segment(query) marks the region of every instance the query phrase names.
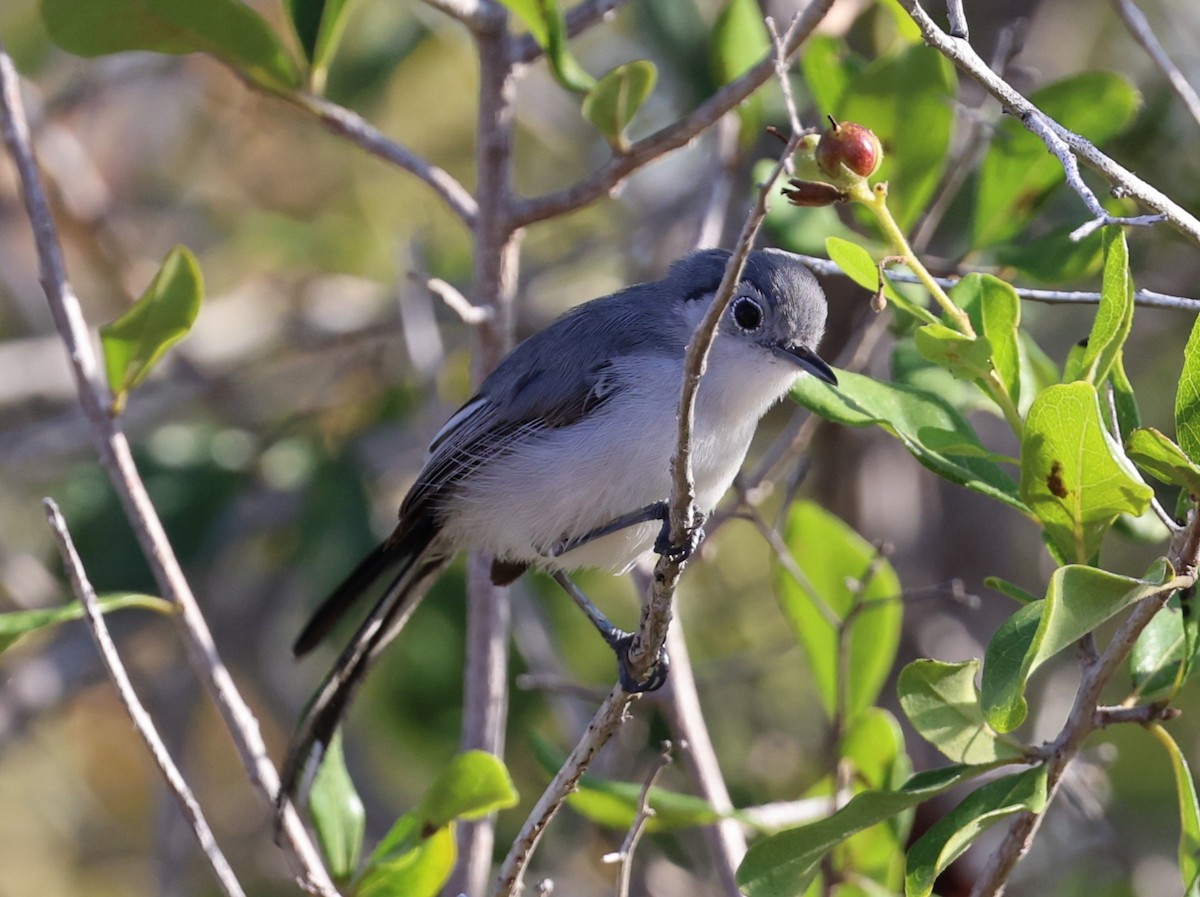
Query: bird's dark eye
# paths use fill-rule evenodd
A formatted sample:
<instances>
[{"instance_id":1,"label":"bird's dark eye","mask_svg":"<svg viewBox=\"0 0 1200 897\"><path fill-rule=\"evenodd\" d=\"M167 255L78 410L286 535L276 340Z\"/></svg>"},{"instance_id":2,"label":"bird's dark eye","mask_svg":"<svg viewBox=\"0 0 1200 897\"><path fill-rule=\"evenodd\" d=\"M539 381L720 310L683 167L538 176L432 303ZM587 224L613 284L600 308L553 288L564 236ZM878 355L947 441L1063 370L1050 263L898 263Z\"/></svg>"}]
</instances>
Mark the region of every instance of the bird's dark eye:
<instances>
[{"instance_id":1,"label":"bird's dark eye","mask_svg":"<svg viewBox=\"0 0 1200 897\"><path fill-rule=\"evenodd\" d=\"M763 318L762 310L758 302L749 297L743 296L736 298L732 306L734 320L739 327L746 331L755 331L761 326Z\"/></svg>"}]
</instances>

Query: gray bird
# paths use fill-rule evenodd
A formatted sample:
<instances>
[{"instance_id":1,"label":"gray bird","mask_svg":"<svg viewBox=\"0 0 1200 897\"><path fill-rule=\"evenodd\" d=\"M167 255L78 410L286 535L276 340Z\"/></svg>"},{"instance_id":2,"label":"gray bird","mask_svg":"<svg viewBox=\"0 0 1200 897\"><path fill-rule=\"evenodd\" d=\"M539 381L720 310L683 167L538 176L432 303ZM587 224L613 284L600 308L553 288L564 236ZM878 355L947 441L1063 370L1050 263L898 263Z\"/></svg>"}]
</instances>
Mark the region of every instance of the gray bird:
<instances>
[{"instance_id":1,"label":"gray bird","mask_svg":"<svg viewBox=\"0 0 1200 897\"><path fill-rule=\"evenodd\" d=\"M401 505L397 529L365 558L318 609L293 645L297 657L309 652L353 606L370 593L379 597L303 714L284 765L280 801L291 800L300 780L314 772L363 672L403 626L428 587L459 551L478 550L495 557L491 577L504 585L532 566L548 570L570 591L565 572L589 566L621 573L650 550L686 557L689 546L671 546L663 520L671 490L670 461L677 445L676 419L686 345L711 304L729 258L727 250L705 250L673 263L666 277L582 304L516 347L432 439L425 463ZM697 511L706 516L729 487L741 465L759 420L806 371L834 385L834 373L814 352L825 328L826 300L813 275L796 256L777 250L752 251L715 337L697 395L692 445ZM585 608L617 653L626 690L650 690L666 679L666 657L648 683L631 681L623 664L629 638L590 606Z\"/></svg>"}]
</instances>

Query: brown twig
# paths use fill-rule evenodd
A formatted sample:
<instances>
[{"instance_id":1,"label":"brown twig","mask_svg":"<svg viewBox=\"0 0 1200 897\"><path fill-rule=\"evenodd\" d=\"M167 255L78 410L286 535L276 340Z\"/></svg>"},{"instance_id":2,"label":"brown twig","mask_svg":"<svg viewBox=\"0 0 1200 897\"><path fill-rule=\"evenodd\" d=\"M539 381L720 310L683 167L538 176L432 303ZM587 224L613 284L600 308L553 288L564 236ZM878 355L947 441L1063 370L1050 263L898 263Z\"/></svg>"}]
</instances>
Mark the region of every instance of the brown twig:
<instances>
[{"instance_id":1,"label":"brown twig","mask_svg":"<svg viewBox=\"0 0 1200 897\"><path fill-rule=\"evenodd\" d=\"M639 841L650 818L654 816L654 811L649 805L650 792L663 769L671 762L673 747L671 741L664 741L661 747L659 756L643 783L639 796L635 817L619 850L603 857L602 861L608 863L620 863L620 869L616 893L617 897L629 897L633 858Z\"/></svg>"},{"instance_id":2,"label":"brown twig","mask_svg":"<svg viewBox=\"0 0 1200 897\"><path fill-rule=\"evenodd\" d=\"M38 256L41 282L58 332L66 346L81 406L99 459L115 490L163 596L179 608L179 620L192 666L200 675L213 698L249 776L268 807L272 806L279 784L278 773L268 757L257 720L241 696L221 658L139 474L126 437L108 413L109 403L78 300L66 275L61 248L33 154L16 71L10 58L0 43L0 122L5 142L19 172L22 196L33 232ZM290 810L284 817L282 829L288 853L300 873L303 886L315 894L336 894L335 888L297 814Z\"/></svg>"},{"instance_id":3,"label":"brown twig","mask_svg":"<svg viewBox=\"0 0 1200 897\"><path fill-rule=\"evenodd\" d=\"M87 624L122 703L136 730L146 744L165 781L188 822L224 893L229 897L244 897L244 892L215 839L200 806L179 769L174 763L151 718L138 697L106 625L96 594L88 578L57 504L47 497L44 504L50 527L55 537L72 590L85 608Z\"/></svg>"}]
</instances>

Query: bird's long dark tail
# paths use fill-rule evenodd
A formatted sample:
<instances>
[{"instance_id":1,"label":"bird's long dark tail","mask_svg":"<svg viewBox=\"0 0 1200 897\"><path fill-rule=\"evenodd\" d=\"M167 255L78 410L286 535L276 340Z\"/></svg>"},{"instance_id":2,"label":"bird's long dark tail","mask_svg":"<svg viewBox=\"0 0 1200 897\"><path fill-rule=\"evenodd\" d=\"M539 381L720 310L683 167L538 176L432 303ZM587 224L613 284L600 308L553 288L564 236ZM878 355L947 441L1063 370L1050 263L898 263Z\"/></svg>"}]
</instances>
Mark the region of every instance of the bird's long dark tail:
<instances>
[{"instance_id":1,"label":"bird's long dark tail","mask_svg":"<svg viewBox=\"0 0 1200 897\"><path fill-rule=\"evenodd\" d=\"M355 604L382 582L389 583L324 680L303 713L292 738L281 773L281 783L277 801L281 809L288 802L303 804L309 784L355 691L372 661L402 628L424 594L429 583L451 559L447 553L429 551L438 530L431 520L423 520L394 534L365 557L315 613L292 646L297 657L311 650Z\"/></svg>"}]
</instances>

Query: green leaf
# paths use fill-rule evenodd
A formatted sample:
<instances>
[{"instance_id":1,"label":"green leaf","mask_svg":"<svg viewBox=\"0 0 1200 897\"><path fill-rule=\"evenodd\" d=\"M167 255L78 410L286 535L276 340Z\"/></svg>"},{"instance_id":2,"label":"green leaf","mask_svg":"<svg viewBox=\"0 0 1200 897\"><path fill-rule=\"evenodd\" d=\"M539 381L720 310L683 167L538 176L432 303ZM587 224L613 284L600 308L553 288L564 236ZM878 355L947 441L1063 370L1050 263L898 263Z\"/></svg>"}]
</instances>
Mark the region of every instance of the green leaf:
<instances>
[{"instance_id":1,"label":"green leaf","mask_svg":"<svg viewBox=\"0 0 1200 897\"><path fill-rule=\"evenodd\" d=\"M1018 760L1026 756L1026 750L1014 740L993 731L984 718L975 681L980 662L974 659L960 663L949 663L923 659L912 662L901 671L897 685L900 705L918 733L952 761L970 764L990 763L1000 760Z\"/></svg>"},{"instance_id":2,"label":"green leaf","mask_svg":"<svg viewBox=\"0 0 1200 897\"><path fill-rule=\"evenodd\" d=\"M1047 538L1063 557L1079 563L1090 563L1104 535L1118 514L1141 515L1154 495L1103 425L1096 387L1085 381L1054 386L1044 391L1030 407L1022 440L1021 497L1042 522Z\"/></svg>"},{"instance_id":3,"label":"green leaf","mask_svg":"<svg viewBox=\"0 0 1200 897\"><path fill-rule=\"evenodd\" d=\"M879 382L863 375L838 371L839 386L835 388L813 377L801 378L791 394L798 402L828 420L853 426L878 425L897 438L920 463L946 479L996 499L1026 514L1031 513L1018 495L1017 486L1006 472L988 458L949 454L930 445L929 439L941 439L943 444L954 443L982 447L977 435L963 416L941 397L913 387Z\"/></svg>"},{"instance_id":4,"label":"green leaf","mask_svg":"<svg viewBox=\"0 0 1200 897\"><path fill-rule=\"evenodd\" d=\"M203 52L227 64L261 86L274 91L289 92L302 82L295 62L266 21L255 10L237 0L41 0L41 14L50 38L60 47L79 56L92 57L133 50L146 50L175 55Z\"/></svg>"},{"instance_id":5,"label":"green leaf","mask_svg":"<svg viewBox=\"0 0 1200 897\"><path fill-rule=\"evenodd\" d=\"M1112 399L1117 420L1117 428L1123 440L1128 441L1132 432L1141 426L1141 416L1134 390L1125 370L1122 350L1117 353L1108 381L1112 391Z\"/></svg>"},{"instance_id":6,"label":"green leaf","mask_svg":"<svg viewBox=\"0 0 1200 897\"><path fill-rule=\"evenodd\" d=\"M1032 769L997 779L982 786L968 796L949 813L933 824L909 850L906 864L905 897L930 897L936 878L986 830L1006 817L1022 811L1041 813L1045 806L1047 797L1047 768L1044 764Z\"/></svg>"},{"instance_id":7,"label":"green leaf","mask_svg":"<svg viewBox=\"0 0 1200 897\"><path fill-rule=\"evenodd\" d=\"M1057 569L1051 578L1045 599L1022 607L998 628L987 649L981 684L981 703L987 722L999 733L1011 732L1025 720L1027 709L1024 693L1028 677L1048 659L1069 646L1126 607L1149 595L1161 592L1177 579L1166 560L1158 560L1141 580L1082 565L1070 565Z\"/></svg>"},{"instance_id":8,"label":"green leaf","mask_svg":"<svg viewBox=\"0 0 1200 897\"><path fill-rule=\"evenodd\" d=\"M64 622L81 619L87 614L81 602L73 601L65 605L51 608L0 613L0 653L6 650L19 639L26 634ZM110 593L97 596L103 613L124 609L137 608L156 611L162 613L174 613L174 608L171 603L159 597L136 593Z\"/></svg>"},{"instance_id":9,"label":"green leaf","mask_svg":"<svg viewBox=\"0 0 1200 897\"><path fill-rule=\"evenodd\" d=\"M545 51L550 70L561 86L574 92L585 93L597 82L587 71L582 68L569 51L565 16L558 0L499 0L502 4L519 17L529 29L531 35Z\"/></svg>"},{"instance_id":10,"label":"green leaf","mask_svg":"<svg viewBox=\"0 0 1200 897\"><path fill-rule=\"evenodd\" d=\"M1162 482L1183 487L1193 495L1200 496L1200 467L1184 454L1181 448L1155 428L1140 428L1132 431L1128 439L1127 450L1128 457L1139 467Z\"/></svg>"},{"instance_id":11,"label":"green leaf","mask_svg":"<svg viewBox=\"0 0 1200 897\"><path fill-rule=\"evenodd\" d=\"M354 874L359 863L365 829L365 811L345 764L341 732L338 728L329 744L313 782L310 800L310 813L331 873L335 878L344 879Z\"/></svg>"},{"instance_id":12,"label":"green leaf","mask_svg":"<svg viewBox=\"0 0 1200 897\"><path fill-rule=\"evenodd\" d=\"M984 336L970 337L941 323L932 323L919 328L914 335L915 345L924 358L947 369L958 378L974 382L985 379L991 371L992 346Z\"/></svg>"},{"instance_id":13,"label":"green leaf","mask_svg":"<svg viewBox=\"0 0 1200 897\"><path fill-rule=\"evenodd\" d=\"M879 267L867 250L852 242L836 237L828 237L825 244L828 255L851 280L868 290L873 294L878 292L880 284ZM884 277L884 294L888 300L900 310L912 315L925 323L937 323L937 318L925 308L912 302L892 286L889 280Z\"/></svg>"},{"instance_id":14,"label":"green leaf","mask_svg":"<svg viewBox=\"0 0 1200 897\"><path fill-rule=\"evenodd\" d=\"M1179 445L1191 460L1200 463L1200 317L1198 317L1185 348L1183 368L1180 377L1175 403L1176 434Z\"/></svg>"},{"instance_id":15,"label":"green leaf","mask_svg":"<svg viewBox=\"0 0 1200 897\"><path fill-rule=\"evenodd\" d=\"M476 819L495 811L513 806L517 803L518 797L503 761L488 752L473 750L456 755L435 779L416 812L428 827L441 827L458 818Z\"/></svg>"},{"instance_id":16,"label":"green leaf","mask_svg":"<svg viewBox=\"0 0 1200 897\"><path fill-rule=\"evenodd\" d=\"M961 279L949 293L951 299L968 314L977 333L984 338L991 350L990 364L995 370L1014 404L1019 403L1022 379L1021 370L1021 354L1019 342L1020 300L1012 286L991 275L971 273Z\"/></svg>"},{"instance_id":17,"label":"green leaf","mask_svg":"<svg viewBox=\"0 0 1200 897\"><path fill-rule=\"evenodd\" d=\"M1012 583L998 577L990 576L982 580L985 586L1009 597L1023 605L1042 600L1039 597Z\"/></svg>"},{"instance_id":18,"label":"green leaf","mask_svg":"<svg viewBox=\"0 0 1200 897\"><path fill-rule=\"evenodd\" d=\"M876 706L867 708L854 719L840 744L841 764L848 765L847 773L854 793L865 790L897 790L912 774L912 763L905 751L904 735L899 723L891 713ZM904 810L876 825L856 833L836 848L834 860L835 868L851 870L897 889L902 876L901 857L911 829L913 811Z\"/></svg>"},{"instance_id":19,"label":"green leaf","mask_svg":"<svg viewBox=\"0 0 1200 897\"><path fill-rule=\"evenodd\" d=\"M945 168L954 118L955 73L952 65L935 50L918 45L906 47L902 52L872 61L844 94L835 115L839 120L856 122L869 127L880 137L885 153L881 168L871 177L873 181L889 183L889 207L903 230L908 230L930 201Z\"/></svg>"},{"instance_id":20,"label":"green leaf","mask_svg":"<svg viewBox=\"0 0 1200 897\"><path fill-rule=\"evenodd\" d=\"M1190 893L1195 887L1200 871L1200 805L1194 780L1185 757L1170 733L1158 723L1150 726L1150 730L1168 752L1175 778L1181 827L1181 834L1178 849L1178 863L1184 888Z\"/></svg>"},{"instance_id":21,"label":"green leaf","mask_svg":"<svg viewBox=\"0 0 1200 897\"><path fill-rule=\"evenodd\" d=\"M1008 241L1023 231L1054 188L1066 181L1061 163L1047 151L1045 144L1012 117L1006 117L999 125L981 166L973 220L974 246L978 248ZM1074 76L1047 86L1033 93L1030 98L1046 115L1096 144L1101 144L1124 130L1132 121L1140 101L1136 88L1120 76L1104 72L1091 72Z\"/></svg>"},{"instance_id":22,"label":"green leaf","mask_svg":"<svg viewBox=\"0 0 1200 897\"><path fill-rule=\"evenodd\" d=\"M817 109L826 114L832 114L840 107L843 97L864 66L862 58L850 52L843 38L817 34L810 37L804 44L800 64L804 84L807 88Z\"/></svg>"},{"instance_id":23,"label":"green leaf","mask_svg":"<svg viewBox=\"0 0 1200 897\"><path fill-rule=\"evenodd\" d=\"M457 854L454 824L423 831L418 814L410 813L400 817L373 855L355 892L356 897L434 897L439 894L453 870Z\"/></svg>"},{"instance_id":24,"label":"green leaf","mask_svg":"<svg viewBox=\"0 0 1200 897\"><path fill-rule=\"evenodd\" d=\"M1079 240L1072 240L1070 236L1077 225L1071 224L1037 236L1023 243L1002 245L995 249L996 260L1000 266L1013 268L1025 277L1043 284L1053 285L1077 283L1099 271L1103 259L1102 234L1098 230Z\"/></svg>"},{"instance_id":25,"label":"green leaf","mask_svg":"<svg viewBox=\"0 0 1200 897\"><path fill-rule=\"evenodd\" d=\"M1128 253L1122 229L1116 225L1104 228L1105 265L1101 291L1101 299L1093 325L1084 350L1077 363L1078 368L1067 373L1064 379L1071 380L1081 379L1098 386L1107 380L1131 330L1134 307L1134 289L1128 266Z\"/></svg>"},{"instance_id":26,"label":"green leaf","mask_svg":"<svg viewBox=\"0 0 1200 897\"><path fill-rule=\"evenodd\" d=\"M770 39L757 0L727 0L714 23L711 41L711 65L714 81L719 85L725 85L735 80L759 62L770 49ZM753 93L737 107L744 147L757 137L761 130L764 115L762 97L757 93Z\"/></svg>"},{"instance_id":27,"label":"green leaf","mask_svg":"<svg viewBox=\"0 0 1200 897\"><path fill-rule=\"evenodd\" d=\"M737 872L737 883L748 897L800 897L818 872L821 860L829 851L855 833L893 817L973 777L993 769L992 765L978 766L959 765L918 774L909 779L901 789L893 791L869 790L856 795L842 808L827 818L758 840L751 845Z\"/></svg>"},{"instance_id":28,"label":"green leaf","mask_svg":"<svg viewBox=\"0 0 1200 897\"><path fill-rule=\"evenodd\" d=\"M312 68L311 79L316 90L320 91L323 87L326 72L342 36L347 18L346 12L352 0L285 0L285 5L295 31L306 57Z\"/></svg>"},{"instance_id":29,"label":"green leaf","mask_svg":"<svg viewBox=\"0 0 1200 897\"><path fill-rule=\"evenodd\" d=\"M1129 660L1131 679L1139 697L1147 701L1171 699L1196 668L1200 655L1200 624L1191 605L1185 613L1177 593L1172 596L1163 610L1156 614L1139 635L1131 650Z\"/></svg>"},{"instance_id":30,"label":"green leaf","mask_svg":"<svg viewBox=\"0 0 1200 897\"><path fill-rule=\"evenodd\" d=\"M604 75L588 92L582 104L583 115L596 126L614 148L622 152L628 149L628 141L625 134L625 130L638 110L652 91L657 77L657 70L651 62L644 60L636 60L614 68Z\"/></svg>"},{"instance_id":31,"label":"green leaf","mask_svg":"<svg viewBox=\"0 0 1200 897\"><path fill-rule=\"evenodd\" d=\"M186 247L177 246L169 252L148 288L129 310L118 319L100 328L101 343L109 385L114 395L113 413L118 415L122 411L129 392L141 382L169 349L188 333L199 311L203 292L202 278L195 258Z\"/></svg>"},{"instance_id":32,"label":"green leaf","mask_svg":"<svg viewBox=\"0 0 1200 897\"><path fill-rule=\"evenodd\" d=\"M810 502L797 502L790 510L784 532L785 540L806 582L800 583L787 571L780 572L780 595L783 611L804 650L826 712L834 716L840 695L845 694L846 705L840 708L843 719L851 720L875 700L890 671L898 642L902 611L899 580L889 562L878 558L878 550L836 517ZM844 673L849 678L839 689L839 676Z\"/></svg>"}]
</instances>

